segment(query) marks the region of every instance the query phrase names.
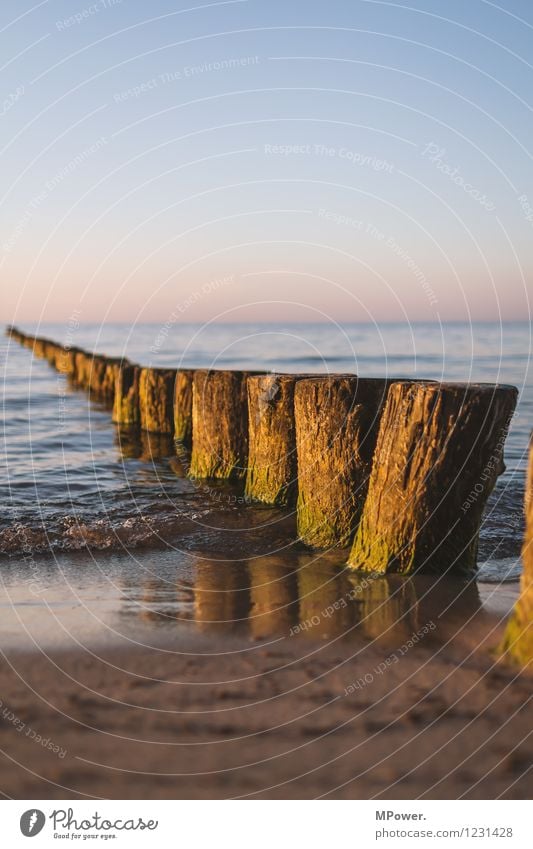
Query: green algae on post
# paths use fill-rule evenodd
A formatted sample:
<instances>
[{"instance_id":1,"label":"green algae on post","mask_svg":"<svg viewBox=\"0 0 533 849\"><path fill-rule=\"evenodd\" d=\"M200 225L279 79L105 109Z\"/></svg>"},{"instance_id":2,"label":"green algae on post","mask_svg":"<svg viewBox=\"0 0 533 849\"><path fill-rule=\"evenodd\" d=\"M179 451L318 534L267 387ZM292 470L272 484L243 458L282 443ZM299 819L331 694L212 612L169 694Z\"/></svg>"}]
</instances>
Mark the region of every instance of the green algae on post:
<instances>
[{"instance_id":1,"label":"green algae on post","mask_svg":"<svg viewBox=\"0 0 533 849\"><path fill-rule=\"evenodd\" d=\"M139 366L128 363L121 363L116 374L112 420L119 425L127 427L135 427L140 425L139 386L139 378L140 370Z\"/></svg>"},{"instance_id":2,"label":"green algae on post","mask_svg":"<svg viewBox=\"0 0 533 849\"><path fill-rule=\"evenodd\" d=\"M188 369L179 369L176 374L174 392L174 440L186 446L190 446L192 439L192 406L194 370Z\"/></svg>"},{"instance_id":3,"label":"green algae on post","mask_svg":"<svg viewBox=\"0 0 533 849\"><path fill-rule=\"evenodd\" d=\"M139 399L141 427L147 431L172 435L174 430L173 409L174 384L176 369L152 368L142 368L139 377Z\"/></svg>"},{"instance_id":4,"label":"green algae on post","mask_svg":"<svg viewBox=\"0 0 533 849\"><path fill-rule=\"evenodd\" d=\"M297 520L299 537L305 544L315 548L345 547L351 542L363 505L379 421L389 382L383 379L360 379L353 375L332 375L327 377L308 379L296 382L294 397L298 474Z\"/></svg>"},{"instance_id":5,"label":"green algae on post","mask_svg":"<svg viewBox=\"0 0 533 849\"><path fill-rule=\"evenodd\" d=\"M295 503L297 488L296 442L294 416L294 388L299 376L291 375L270 374L256 376L248 378L249 442L249 455L245 491L245 495L248 500L279 506L290 506Z\"/></svg>"},{"instance_id":6,"label":"green algae on post","mask_svg":"<svg viewBox=\"0 0 533 849\"><path fill-rule=\"evenodd\" d=\"M443 384L403 381L391 385L381 421L366 502L348 562L355 569L378 573L396 572L408 574L418 571L472 573L476 567L479 528L485 503L503 466L503 445L516 403L517 391L514 387L485 384Z\"/></svg>"},{"instance_id":7,"label":"green algae on post","mask_svg":"<svg viewBox=\"0 0 533 849\"><path fill-rule=\"evenodd\" d=\"M246 474L248 451L248 416L246 379L255 372L219 370L198 370L194 372L193 387L192 422L193 437L189 476L193 478L232 480L241 480Z\"/></svg>"},{"instance_id":8,"label":"green algae on post","mask_svg":"<svg viewBox=\"0 0 533 849\"><path fill-rule=\"evenodd\" d=\"M522 550L523 570L521 578L520 594L506 627L504 638L499 650L518 664L527 665L533 661L533 434L530 441L528 470L525 493L526 530Z\"/></svg>"}]
</instances>

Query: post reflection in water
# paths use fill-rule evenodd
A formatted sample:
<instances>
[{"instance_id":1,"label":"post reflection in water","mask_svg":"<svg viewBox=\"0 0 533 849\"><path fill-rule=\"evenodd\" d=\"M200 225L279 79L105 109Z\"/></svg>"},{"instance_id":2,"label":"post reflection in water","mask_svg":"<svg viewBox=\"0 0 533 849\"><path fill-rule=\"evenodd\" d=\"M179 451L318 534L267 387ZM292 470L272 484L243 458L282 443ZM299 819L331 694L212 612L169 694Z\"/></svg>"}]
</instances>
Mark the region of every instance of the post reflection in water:
<instances>
[{"instance_id":1,"label":"post reflection in water","mask_svg":"<svg viewBox=\"0 0 533 849\"><path fill-rule=\"evenodd\" d=\"M219 561L206 559L198 561L195 568L194 587L194 617L199 630L212 633L221 631L227 633L246 628L250 609L250 594L247 569L245 561Z\"/></svg>"},{"instance_id":2,"label":"post reflection in water","mask_svg":"<svg viewBox=\"0 0 533 849\"><path fill-rule=\"evenodd\" d=\"M435 638L444 641L454 636L476 616L484 617L484 613L475 582L439 580L426 576L405 578L401 576L370 577L339 568L336 557L294 553L288 556L278 554L241 560L227 560L191 555L192 565L188 575L160 580L153 573L140 582L138 576L123 580L123 597L127 602L127 614L135 612L144 622L193 623L201 633L238 634L255 640L282 636L309 639L377 640L390 647L401 645L424 629L424 641Z\"/></svg>"},{"instance_id":3,"label":"post reflection in water","mask_svg":"<svg viewBox=\"0 0 533 849\"><path fill-rule=\"evenodd\" d=\"M279 633L288 634L298 621L298 597L297 576L284 559L276 555L254 558L248 564L250 579L251 608L249 618L251 636L256 639L265 638Z\"/></svg>"},{"instance_id":4,"label":"post reflection in water","mask_svg":"<svg viewBox=\"0 0 533 849\"><path fill-rule=\"evenodd\" d=\"M412 634L416 616L416 593L413 582L405 579L397 583L388 577L371 578L363 577L358 578L350 575L348 579L351 587L351 595L354 599L358 608L359 627L367 638L382 640L386 642L407 638Z\"/></svg>"},{"instance_id":5,"label":"post reflection in water","mask_svg":"<svg viewBox=\"0 0 533 849\"><path fill-rule=\"evenodd\" d=\"M121 428L115 425L115 439L117 447L122 457L126 459L138 459L145 462L173 457L175 453L173 438L167 434L152 433L134 428Z\"/></svg>"},{"instance_id":6,"label":"post reflection in water","mask_svg":"<svg viewBox=\"0 0 533 849\"><path fill-rule=\"evenodd\" d=\"M315 638L331 638L341 636L356 623L356 607L350 597L346 574L346 570L341 570L337 564L328 562L326 558L320 558L315 555L312 559L302 556L298 576L299 614L299 623L292 633L303 634Z\"/></svg>"}]
</instances>

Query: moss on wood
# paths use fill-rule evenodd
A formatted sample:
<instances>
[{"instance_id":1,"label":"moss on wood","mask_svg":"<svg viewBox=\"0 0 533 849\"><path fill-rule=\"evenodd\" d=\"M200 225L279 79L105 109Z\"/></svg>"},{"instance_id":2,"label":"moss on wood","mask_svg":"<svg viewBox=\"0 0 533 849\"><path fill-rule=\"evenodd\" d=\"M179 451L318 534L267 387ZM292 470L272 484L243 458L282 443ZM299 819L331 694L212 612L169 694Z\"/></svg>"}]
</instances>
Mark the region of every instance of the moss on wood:
<instances>
[{"instance_id":1,"label":"moss on wood","mask_svg":"<svg viewBox=\"0 0 533 849\"><path fill-rule=\"evenodd\" d=\"M246 378L254 372L214 370L198 370L194 372L193 387L192 422L193 433L189 477L196 478L230 480L241 480L246 476L248 453L248 416Z\"/></svg>"},{"instance_id":2,"label":"moss on wood","mask_svg":"<svg viewBox=\"0 0 533 849\"><path fill-rule=\"evenodd\" d=\"M386 406L382 417L365 506L348 563L356 569L378 573L395 572L409 574L417 570L466 573L472 572L476 566L479 527L484 506L502 466L503 444L516 401L516 388L483 384L437 384L402 381L390 387Z\"/></svg>"},{"instance_id":3,"label":"moss on wood","mask_svg":"<svg viewBox=\"0 0 533 849\"><path fill-rule=\"evenodd\" d=\"M139 377L139 399L141 427L145 430L150 432L168 434L172 435L174 429L173 406L174 384L176 370L159 368L142 368Z\"/></svg>"},{"instance_id":4,"label":"moss on wood","mask_svg":"<svg viewBox=\"0 0 533 849\"><path fill-rule=\"evenodd\" d=\"M192 442L192 412L193 382L194 370L186 369L179 369L176 374L174 392L174 439L183 445L190 446Z\"/></svg>"},{"instance_id":5,"label":"moss on wood","mask_svg":"<svg viewBox=\"0 0 533 849\"><path fill-rule=\"evenodd\" d=\"M333 375L329 377L298 381L294 392L298 477L297 519L299 536L304 543L314 548L346 547L350 542L360 515L365 496L379 421L389 381L378 379L360 379L352 375Z\"/></svg>"},{"instance_id":6,"label":"moss on wood","mask_svg":"<svg viewBox=\"0 0 533 849\"><path fill-rule=\"evenodd\" d=\"M506 628L504 638L499 650L517 663L525 666L533 662L533 436L530 443L528 472L525 493L526 528L522 550L523 570L521 578L520 594Z\"/></svg>"}]
</instances>

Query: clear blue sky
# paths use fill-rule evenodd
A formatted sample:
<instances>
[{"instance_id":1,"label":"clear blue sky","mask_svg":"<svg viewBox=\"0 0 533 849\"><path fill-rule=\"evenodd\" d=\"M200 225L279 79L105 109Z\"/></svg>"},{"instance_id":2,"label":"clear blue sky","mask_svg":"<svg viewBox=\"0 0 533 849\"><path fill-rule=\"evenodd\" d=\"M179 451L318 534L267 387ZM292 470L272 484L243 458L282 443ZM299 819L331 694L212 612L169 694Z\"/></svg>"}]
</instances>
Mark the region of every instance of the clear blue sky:
<instances>
[{"instance_id":1,"label":"clear blue sky","mask_svg":"<svg viewBox=\"0 0 533 849\"><path fill-rule=\"evenodd\" d=\"M362 0L320 2L255 0L216 3L115 0L26 2L3 0L0 9L2 103L0 107L2 319L9 320L65 320L74 313L82 321L164 321L177 312L185 321L220 320L469 320L528 319L531 290L533 230L533 5L527 0L501 0L500 5L482 0L413 0L409 3Z\"/></svg>"}]
</instances>

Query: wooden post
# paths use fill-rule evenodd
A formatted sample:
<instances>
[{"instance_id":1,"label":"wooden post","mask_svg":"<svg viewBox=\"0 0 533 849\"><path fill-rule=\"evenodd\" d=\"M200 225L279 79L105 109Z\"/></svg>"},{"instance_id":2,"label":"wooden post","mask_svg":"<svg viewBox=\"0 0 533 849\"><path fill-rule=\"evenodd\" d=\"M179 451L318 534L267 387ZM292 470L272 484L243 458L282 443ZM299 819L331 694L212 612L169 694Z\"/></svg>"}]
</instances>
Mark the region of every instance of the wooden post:
<instances>
[{"instance_id":1,"label":"wooden post","mask_svg":"<svg viewBox=\"0 0 533 849\"><path fill-rule=\"evenodd\" d=\"M294 411L294 388L297 381L311 377L311 375L299 375L269 374L249 377L247 382L248 392L249 445L248 466L246 478L245 495L248 500L283 507L293 506L296 500L297 488L297 468Z\"/></svg>"},{"instance_id":2,"label":"wooden post","mask_svg":"<svg viewBox=\"0 0 533 849\"><path fill-rule=\"evenodd\" d=\"M90 385L90 380L92 361L92 355L82 349L75 352L75 366L74 381L80 388L88 389Z\"/></svg>"},{"instance_id":3,"label":"wooden post","mask_svg":"<svg viewBox=\"0 0 533 849\"><path fill-rule=\"evenodd\" d=\"M533 660L533 433L530 441L528 473L526 482L525 499L526 528L522 552L523 568L520 587L520 595L507 625L501 649L509 658L522 665L530 664Z\"/></svg>"},{"instance_id":4,"label":"wooden post","mask_svg":"<svg viewBox=\"0 0 533 849\"><path fill-rule=\"evenodd\" d=\"M60 353L60 346L54 342L46 339L42 341L42 355L48 362L51 366L56 367L56 359Z\"/></svg>"},{"instance_id":5,"label":"wooden post","mask_svg":"<svg viewBox=\"0 0 533 849\"><path fill-rule=\"evenodd\" d=\"M144 430L156 433L173 434L173 399L176 370L160 368L142 368L139 377L139 401L141 426Z\"/></svg>"},{"instance_id":6,"label":"wooden post","mask_svg":"<svg viewBox=\"0 0 533 849\"><path fill-rule=\"evenodd\" d=\"M75 373L75 356L78 349L67 347L61 347L56 357L55 366L58 371L70 377L73 377Z\"/></svg>"},{"instance_id":7,"label":"wooden post","mask_svg":"<svg viewBox=\"0 0 533 849\"><path fill-rule=\"evenodd\" d=\"M484 384L428 384L407 382L396 382L389 390L387 404L382 416L367 498L359 527L349 559L349 565L360 570L381 573L391 572L411 573L417 570L444 572L472 572L476 566L479 527L485 503L503 466L503 444L516 402L517 390L513 387Z\"/></svg>"},{"instance_id":8,"label":"wooden post","mask_svg":"<svg viewBox=\"0 0 533 849\"><path fill-rule=\"evenodd\" d=\"M34 355L40 358L46 358L46 348L50 341L40 337L33 337L33 342L32 346Z\"/></svg>"},{"instance_id":9,"label":"wooden post","mask_svg":"<svg viewBox=\"0 0 533 849\"><path fill-rule=\"evenodd\" d=\"M106 370L106 358L99 355L92 355L90 363L88 378L90 393L95 396L101 396Z\"/></svg>"},{"instance_id":10,"label":"wooden post","mask_svg":"<svg viewBox=\"0 0 533 849\"><path fill-rule=\"evenodd\" d=\"M128 360L124 358L112 358L106 357L104 360L104 367L98 391L99 395L107 400L113 401L114 397L117 378L122 367L128 365Z\"/></svg>"},{"instance_id":11,"label":"wooden post","mask_svg":"<svg viewBox=\"0 0 533 849\"><path fill-rule=\"evenodd\" d=\"M140 425L139 388L139 383L140 367L123 361L120 365L117 371L115 381L114 400L112 420L118 424L125 427L136 427Z\"/></svg>"},{"instance_id":12,"label":"wooden post","mask_svg":"<svg viewBox=\"0 0 533 849\"><path fill-rule=\"evenodd\" d=\"M174 392L174 439L178 442L190 447L192 440L192 406L194 370L188 369L179 369L176 374Z\"/></svg>"},{"instance_id":13,"label":"wooden post","mask_svg":"<svg viewBox=\"0 0 533 849\"><path fill-rule=\"evenodd\" d=\"M189 474L191 478L243 479L246 473L248 450L248 417L246 379L254 372L232 371L198 370L194 372L192 417L193 427L192 453Z\"/></svg>"},{"instance_id":14,"label":"wooden post","mask_svg":"<svg viewBox=\"0 0 533 849\"><path fill-rule=\"evenodd\" d=\"M317 548L343 547L349 544L357 525L365 498L372 457L381 413L390 381L382 379L362 379L352 375L333 375L297 382L294 394L298 476L297 520L299 537L307 545Z\"/></svg>"}]
</instances>

